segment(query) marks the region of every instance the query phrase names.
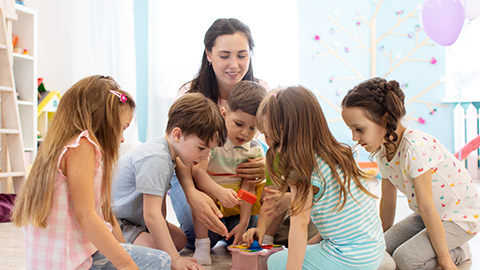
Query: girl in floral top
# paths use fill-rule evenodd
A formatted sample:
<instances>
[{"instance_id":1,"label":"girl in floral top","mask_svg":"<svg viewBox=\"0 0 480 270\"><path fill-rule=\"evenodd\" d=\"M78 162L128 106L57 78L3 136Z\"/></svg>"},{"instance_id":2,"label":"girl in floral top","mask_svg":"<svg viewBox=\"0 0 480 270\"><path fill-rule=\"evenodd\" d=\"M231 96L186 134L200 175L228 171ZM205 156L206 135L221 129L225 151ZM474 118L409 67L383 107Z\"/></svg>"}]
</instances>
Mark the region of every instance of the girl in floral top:
<instances>
[{"instance_id":1,"label":"girl in floral top","mask_svg":"<svg viewBox=\"0 0 480 270\"><path fill-rule=\"evenodd\" d=\"M388 253L392 255L399 269L433 269L439 266L443 269L457 269L455 266L472 257L467 242L480 230L480 204L477 188L463 165L434 137L423 132L403 126L400 120L405 115L404 94L396 81L387 81L381 78L372 78L361 83L348 92L342 102L342 117L352 132L353 140L357 142L375 157L382 177L382 195L380 205L380 212ZM404 194L413 213L395 225L394 221L397 195L397 189Z\"/></svg>"}]
</instances>

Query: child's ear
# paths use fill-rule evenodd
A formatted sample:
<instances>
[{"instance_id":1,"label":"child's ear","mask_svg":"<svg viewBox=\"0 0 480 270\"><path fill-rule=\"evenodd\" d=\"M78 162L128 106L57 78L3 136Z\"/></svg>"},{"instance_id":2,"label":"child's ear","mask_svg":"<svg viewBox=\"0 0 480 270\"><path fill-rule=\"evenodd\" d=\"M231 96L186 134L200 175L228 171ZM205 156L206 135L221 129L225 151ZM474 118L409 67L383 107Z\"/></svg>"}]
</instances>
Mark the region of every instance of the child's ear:
<instances>
[{"instance_id":1,"label":"child's ear","mask_svg":"<svg viewBox=\"0 0 480 270\"><path fill-rule=\"evenodd\" d=\"M174 141L178 143L183 135L181 128L177 127L175 127L171 132L172 137L174 140Z\"/></svg>"},{"instance_id":2,"label":"child's ear","mask_svg":"<svg viewBox=\"0 0 480 270\"><path fill-rule=\"evenodd\" d=\"M225 107L221 107L221 113L224 118L226 118L226 114L227 110Z\"/></svg>"},{"instance_id":3,"label":"child's ear","mask_svg":"<svg viewBox=\"0 0 480 270\"><path fill-rule=\"evenodd\" d=\"M385 124L385 126L388 122L388 112L387 112L383 115L382 120Z\"/></svg>"}]
</instances>

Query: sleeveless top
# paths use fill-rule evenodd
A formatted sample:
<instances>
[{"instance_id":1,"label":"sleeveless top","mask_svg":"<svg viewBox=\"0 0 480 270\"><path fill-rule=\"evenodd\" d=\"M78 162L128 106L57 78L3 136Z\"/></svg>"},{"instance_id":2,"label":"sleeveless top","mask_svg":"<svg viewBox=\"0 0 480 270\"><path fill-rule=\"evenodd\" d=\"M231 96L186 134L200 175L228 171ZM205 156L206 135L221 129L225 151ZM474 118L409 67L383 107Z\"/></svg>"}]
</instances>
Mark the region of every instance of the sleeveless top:
<instances>
[{"instance_id":1,"label":"sleeveless top","mask_svg":"<svg viewBox=\"0 0 480 270\"><path fill-rule=\"evenodd\" d=\"M97 250L84 233L76 220L70 200L70 196L67 178L59 167L61 161L64 155L69 149L78 147L81 138L86 138L89 142L95 146L95 150L96 160L94 180L95 201L95 209L98 215L104 220L101 208L101 187L103 172L102 156L99 147L89 138L88 131L83 131L77 138L63 148L57 164L57 171L54 189L52 209L47 219L47 228L40 228L29 225L24 228L27 269L89 269L92 263L92 256ZM105 221L105 225L112 231L112 225Z\"/></svg>"}]
</instances>

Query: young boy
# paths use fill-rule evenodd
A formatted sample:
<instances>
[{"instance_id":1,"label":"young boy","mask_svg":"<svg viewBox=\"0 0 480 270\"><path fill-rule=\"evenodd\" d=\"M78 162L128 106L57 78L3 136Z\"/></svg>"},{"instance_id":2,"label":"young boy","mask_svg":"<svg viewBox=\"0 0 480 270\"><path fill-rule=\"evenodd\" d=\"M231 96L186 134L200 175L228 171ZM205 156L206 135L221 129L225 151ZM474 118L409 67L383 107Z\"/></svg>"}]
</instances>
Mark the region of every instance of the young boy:
<instances>
[{"instance_id":1,"label":"young boy","mask_svg":"<svg viewBox=\"0 0 480 270\"><path fill-rule=\"evenodd\" d=\"M172 269L198 269L202 268L192 258L180 257L178 251L186 245L186 236L179 228L165 221L166 213L165 198L173 174L175 170L177 157L189 171L191 166L207 159L211 149L217 146L222 146L225 142L227 133L223 117L214 103L199 93L192 93L179 98L171 107L168 114L169 119L167 124L166 135L141 145L127 153L118 160L118 173L113 184L113 197L116 214L126 241L139 245L155 248L165 251L170 255L172 262Z\"/></svg>"},{"instance_id":2,"label":"young boy","mask_svg":"<svg viewBox=\"0 0 480 270\"><path fill-rule=\"evenodd\" d=\"M217 201L224 217L223 219L229 232L226 241L234 236L233 244L241 243L241 237L251 222L254 227L256 219L250 222L251 215L258 215L261 206L259 201L263 188L263 179L252 181L243 181L235 171L237 165L252 159L264 157L262 146L257 140L253 139L257 132L255 125L255 119L258 106L266 94L266 89L257 83L250 81L241 81L233 87L227 101L226 108L221 109L226 125L228 133L227 141L223 147L218 147L212 150L210 159L192 167L192 172L195 182L199 188ZM222 237L208 231L197 219L193 217L196 238L194 256L201 265L211 265L210 248ZM254 205L244 202L239 206L240 202L236 195L240 188L257 195L257 200Z\"/></svg>"}]
</instances>

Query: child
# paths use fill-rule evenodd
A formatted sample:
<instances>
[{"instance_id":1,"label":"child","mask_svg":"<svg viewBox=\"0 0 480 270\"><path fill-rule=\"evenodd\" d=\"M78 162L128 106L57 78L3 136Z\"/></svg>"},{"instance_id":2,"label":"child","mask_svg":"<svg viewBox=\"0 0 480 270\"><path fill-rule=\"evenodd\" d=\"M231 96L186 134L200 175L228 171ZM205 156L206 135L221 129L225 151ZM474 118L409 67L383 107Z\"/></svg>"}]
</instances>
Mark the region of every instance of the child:
<instances>
[{"instance_id":1,"label":"child","mask_svg":"<svg viewBox=\"0 0 480 270\"><path fill-rule=\"evenodd\" d=\"M462 164L439 142L432 136L411 128L404 127L400 121L405 114L404 94L396 81L387 81L381 78L372 78L361 83L348 92L342 102L342 117L352 131L353 140L356 141L375 157L382 176L382 193L380 207L380 214L383 226L388 253L392 255L399 269L432 269L439 266L443 269L456 269L455 265L472 257L467 243L480 229L480 203L477 190L470 176ZM393 226L398 189L406 195L410 208L415 212Z\"/></svg>"},{"instance_id":2,"label":"child","mask_svg":"<svg viewBox=\"0 0 480 270\"><path fill-rule=\"evenodd\" d=\"M223 145L227 134L223 117L214 103L199 93L192 93L179 98L171 107L169 111L166 135L141 145L122 156L119 161L119 169L113 193L114 204L123 234L127 241L140 245L165 250L172 258L172 269L202 269L193 258L180 257L178 251L184 247L186 242L185 234L177 227L165 221L166 213L165 200L172 176L175 170L177 157L190 170L191 166L207 159L210 150L218 145Z\"/></svg>"},{"instance_id":3,"label":"child","mask_svg":"<svg viewBox=\"0 0 480 270\"><path fill-rule=\"evenodd\" d=\"M364 186L368 177L357 167L350 147L337 142L329 130L326 119L316 98L309 90L299 86L274 91L264 99L258 109L257 120L259 128L272 143L267 153L267 173L283 193L290 187L291 197L290 213L291 219L289 237L289 249L272 254L268 260L268 269L302 269L302 264L304 269L377 269L382 260L385 247L380 220L377 213L375 198ZM307 246L307 228L311 217L319 232L311 241L320 243ZM278 164L274 165L278 153Z\"/></svg>"},{"instance_id":4,"label":"child","mask_svg":"<svg viewBox=\"0 0 480 270\"><path fill-rule=\"evenodd\" d=\"M257 221L249 218L253 215L258 215L260 207L260 199L263 188L263 183L257 184L264 179L255 181L243 180L236 172L237 165L252 159L264 156L262 146L257 140L253 139L256 134L255 116L259 105L266 93L265 88L259 84L252 81L241 81L233 87L227 101L226 107L222 107L221 111L224 117L228 134L227 141L223 147L218 147L212 150L210 159L193 167L192 173L198 187L215 199L219 201L220 208L224 217L223 221L229 231L226 240L234 236L233 244L241 244L241 236L249 225L255 225ZM196 236L194 256L200 264L211 265L210 248L220 239L219 235L212 233L209 239L208 230L194 216L194 227ZM257 195L257 201L253 204L243 203L238 207L239 201L236 194L241 189Z\"/></svg>"},{"instance_id":5,"label":"child","mask_svg":"<svg viewBox=\"0 0 480 270\"><path fill-rule=\"evenodd\" d=\"M123 131L129 126L135 106L133 99L128 93L119 89L119 85L110 77L92 76L81 80L71 87L63 96L46 137L40 148L28 178L20 192L15 205L13 217L16 226L25 226L26 256L27 268L46 269L97 269L104 267L113 267L125 269L141 269L149 265L155 265L160 269L170 269L170 258L165 252L136 246L126 245L123 237L110 205L112 170L116 162L119 146L123 139Z\"/></svg>"}]
</instances>

